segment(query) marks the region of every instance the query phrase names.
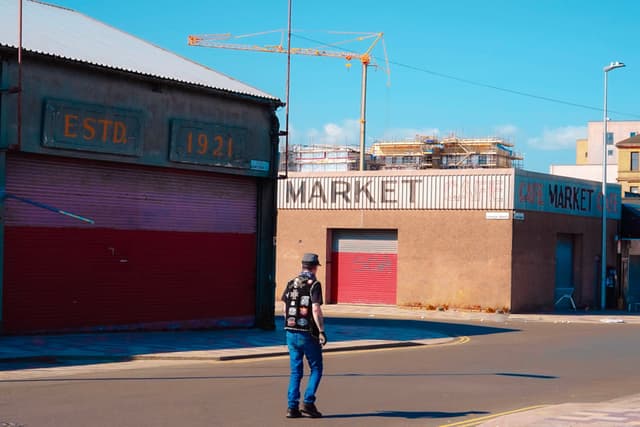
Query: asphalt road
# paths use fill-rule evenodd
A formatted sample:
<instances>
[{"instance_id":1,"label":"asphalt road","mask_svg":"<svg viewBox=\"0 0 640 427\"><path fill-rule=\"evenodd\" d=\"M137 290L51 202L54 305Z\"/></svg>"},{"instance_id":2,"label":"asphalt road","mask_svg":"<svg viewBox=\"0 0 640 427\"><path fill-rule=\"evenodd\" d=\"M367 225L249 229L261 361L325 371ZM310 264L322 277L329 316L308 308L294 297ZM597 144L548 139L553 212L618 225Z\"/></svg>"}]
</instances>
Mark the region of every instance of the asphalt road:
<instances>
[{"instance_id":1,"label":"asphalt road","mask_svg":"<svg viewBox=\"0 0 640 427\"><path fill-rule=\"evenodd\" d=\"M454 345L329 354L325 358L326 369L317 404L325 419L285 420L288 359L280 358L246 361L205 363L178 363L168 366L140 363L133 369L84 367L85 371L40 378L33 375L18 379L0 381L0 425L31 426L284 426L293 425L368 426L445 425L535 405L581 401L602 401L640 392L640 370L637 363L640 350L640 325L618 324L565 324L519 323L466 325L424 322L426 327L471 338Z\"/></svg>"}]
</instances>

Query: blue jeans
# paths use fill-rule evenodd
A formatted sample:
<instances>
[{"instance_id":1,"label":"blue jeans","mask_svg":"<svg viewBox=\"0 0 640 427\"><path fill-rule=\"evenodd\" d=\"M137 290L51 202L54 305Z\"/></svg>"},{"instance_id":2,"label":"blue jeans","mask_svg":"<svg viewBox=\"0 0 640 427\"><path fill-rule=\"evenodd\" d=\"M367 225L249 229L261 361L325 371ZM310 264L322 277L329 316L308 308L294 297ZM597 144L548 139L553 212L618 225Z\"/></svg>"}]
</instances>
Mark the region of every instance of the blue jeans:
<instances>
[{"instance_id":1,"label":"blue jeans","mask_svg":"<svg viewBox=\"0 0 640 427\"><path fill-rule=\"evenodd\" d=\"M305 355L311 371L304 397L304 403L313 403L317 400L315 395L321 379L323 371L322 349L317 339L307 332L299 332L286 330L286 337L290 358L290 379L288 391L288 408L298 408L300 397L300 385L303 375L303 359Z\"/></svg>"}]
</instances>

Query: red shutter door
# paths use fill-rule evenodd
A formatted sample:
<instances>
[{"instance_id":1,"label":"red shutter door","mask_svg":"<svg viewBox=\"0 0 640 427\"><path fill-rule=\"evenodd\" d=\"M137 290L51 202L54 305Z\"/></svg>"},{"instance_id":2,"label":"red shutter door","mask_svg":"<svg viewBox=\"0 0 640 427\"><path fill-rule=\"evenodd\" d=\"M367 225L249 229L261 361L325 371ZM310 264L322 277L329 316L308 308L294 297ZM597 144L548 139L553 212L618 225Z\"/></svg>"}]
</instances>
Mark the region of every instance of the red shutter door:
<instances>
[{"instance_id":1,"label":"red shutter door","mask_svg":"<svg viewBox=\"0 0 640 427\"><path fill-rule=\"evenodd\" d=\"M396 304L397 276L397 231L381 230L338 230L333 232L332 277L332 302L343 303L386 304Z\"/></svg>"},{"instance_id":2,"label":"red shutter door","mask_svg":"<svg viewBox=\"0 0 640 427\"><path fill-rule=\"evenodd\" d=\"M131 325L170 326L172 322L193 321L192 325L221 323L249 325L253 323L255 303L256 236L256 207L257 193L255 180L247 178L63 159L10 156L7 165L7 192L96 220L94 226L42 209L9 199L6 204L4 296L4 324L8 332L50 331Z\"/></svg>"}]
</instances>

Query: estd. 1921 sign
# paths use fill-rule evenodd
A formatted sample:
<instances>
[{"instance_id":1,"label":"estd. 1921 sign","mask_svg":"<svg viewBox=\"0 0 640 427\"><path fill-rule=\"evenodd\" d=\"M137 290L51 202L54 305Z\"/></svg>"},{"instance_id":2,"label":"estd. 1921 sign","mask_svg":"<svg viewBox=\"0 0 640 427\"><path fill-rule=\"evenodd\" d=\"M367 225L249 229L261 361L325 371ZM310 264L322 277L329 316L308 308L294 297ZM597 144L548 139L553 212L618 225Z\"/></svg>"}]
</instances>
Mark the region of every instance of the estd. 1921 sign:
<instances>
[{"instance_id":1,"label":"estd. 1921 sign","mask_svg":"<svg viewBox=\"0 0 640 427\"><path fill-rule=\"evenodd\" d=\"M242 168L250 168L249 162L246 158L245 152L248 130L244 128L212 123L206 123L188 120L174 119L171 124L170 160L176 162L215 166Z\"/></svg>"},{"instance_id":2,"label":"estd. 1921 sign","mask_svg":"<svg viewBox=\"0 0 640 427\"><path fill-rule=\"evenodd\" d=\"M142 152L142 112L106 106L59 100L46 100L44 117L42 145L49 148L66 149L130 156L140 156Z\"/></svg>"}]
</instances>

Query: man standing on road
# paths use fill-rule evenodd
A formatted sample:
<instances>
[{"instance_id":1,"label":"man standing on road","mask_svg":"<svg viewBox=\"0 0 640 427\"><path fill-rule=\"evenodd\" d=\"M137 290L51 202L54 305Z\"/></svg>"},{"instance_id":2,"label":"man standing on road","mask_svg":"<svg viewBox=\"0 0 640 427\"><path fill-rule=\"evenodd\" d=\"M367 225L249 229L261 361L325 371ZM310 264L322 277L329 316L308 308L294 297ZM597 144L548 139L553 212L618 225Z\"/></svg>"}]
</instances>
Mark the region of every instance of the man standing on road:
<instances>
[{"instance_id":1,"label":"man standing on road","mask_svg":"<svg viewBox=\"0 0 640 427\"><path fill-rule=\"evenodd\" d=\"M323 302L321 283L316 279L316 273L320 262L317 254L305 253L302 259L302 272L288 283L282 295L282 300L285 304L285 326L287 343L290 357L290 365L291 371L288 392L288 401L287 418L299 418L304 413L313 418L318 418L322 416L315 406L316 392L322 376L323 368L322 347L327 343L321 306ZM303 375L303 358L306 357L311 371L304 396L302 412L299 408L300 392L300 385Z\"/></svg>"}]
</instances>

